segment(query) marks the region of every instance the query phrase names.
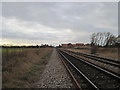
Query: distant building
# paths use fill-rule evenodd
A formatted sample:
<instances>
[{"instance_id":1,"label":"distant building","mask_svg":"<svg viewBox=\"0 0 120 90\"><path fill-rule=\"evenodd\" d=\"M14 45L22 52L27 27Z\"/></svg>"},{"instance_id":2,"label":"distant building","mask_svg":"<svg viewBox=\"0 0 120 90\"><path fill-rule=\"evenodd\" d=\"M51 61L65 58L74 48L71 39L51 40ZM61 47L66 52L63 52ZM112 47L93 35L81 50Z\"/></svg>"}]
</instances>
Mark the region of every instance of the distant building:
<instances>
[{"instance_id":1,"label":"distant building","mask_svg":"<svg viewBox=\"0 0 120 90\"><path fill-rule=\"evenodd\" d=\"M60 46L65 47L69 46L67 45L69 44L63 44Z\"/></svg>"},{"instance_id":2,"label":"distant building","mask_svg":"<svg viewBox=\"0 0 120 90\"><path fill-rule=\"evenodd\" d=\"M86 43L88 44L80 43L73 44L69 43L67 44L62 44L61 47L66 48L81 48L86 46L90 46L91 44Z\"/></svg>"},{"instance_id":3,"label":"distant building","mask_svg":"<svg viewBox=\"0 0 120 90\"><path fill-rule=\"evenodd\" d=\"M70 43L68 43L67 46L68 48L72 48L74 46Z\"/></svg>"}]
</instances>

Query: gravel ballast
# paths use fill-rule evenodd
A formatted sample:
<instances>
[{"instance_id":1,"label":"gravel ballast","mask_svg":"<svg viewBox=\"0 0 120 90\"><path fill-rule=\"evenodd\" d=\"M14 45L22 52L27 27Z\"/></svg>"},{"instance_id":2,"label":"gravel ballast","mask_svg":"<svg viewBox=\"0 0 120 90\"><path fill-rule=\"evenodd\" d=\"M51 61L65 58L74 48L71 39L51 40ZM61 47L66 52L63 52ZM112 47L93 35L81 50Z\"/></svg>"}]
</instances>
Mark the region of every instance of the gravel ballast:
<instances>
[{"instance_id":1,"label":"gravel ballast","mask_svg":"<svg viewBox=\"0 0 120 90\"><path fill-rule=\"evenodd\" d=\"M37 88L74 88L73 84L70 78L69 74L68 74L66 69L58 56L58 54L56 50L57 49L54 49L51 56L49 61L48 64L47 64L45 69L43 73L40 78L39 82L37 82Z\"/></svg>"}]
</instances>

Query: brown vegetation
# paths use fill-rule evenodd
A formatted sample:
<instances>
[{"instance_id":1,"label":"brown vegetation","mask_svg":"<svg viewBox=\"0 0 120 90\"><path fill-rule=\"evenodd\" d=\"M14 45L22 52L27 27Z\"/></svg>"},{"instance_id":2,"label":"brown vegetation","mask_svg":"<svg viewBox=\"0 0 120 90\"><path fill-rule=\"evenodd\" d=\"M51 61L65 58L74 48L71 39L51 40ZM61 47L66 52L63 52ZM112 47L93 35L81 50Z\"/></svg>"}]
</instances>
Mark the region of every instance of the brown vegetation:
<instances>
[{"instance_id":1,"label":"brown vegetation","mask_svg":"<svg viewBox=\"0 0 120 90\"><path fill-rule=\"evenodd\" d=\"M118 48L103 48L99 47L97 50L97 55L100 56L114 59L118 59ZM91 49L76 49L70 48L72 49L68 49L76 52L86 53L90 53L89 54L91 53Z\"/></svg>"},{"instance_id":2,"label":"brown vegetation","mask_svg":"<svg viewBox=\"0 0 120 90\"><path fill-rule=\"evenodd\" d=\"M46 64L47 64L49 58L52 51L52 48L36 48L32 49L27 49L22 52L19 52L11 53L7 55L3 54L3 63L2 74L3 78L2 82L3 84L3 88L29 88L33 87L33 83L37 81L37 79L41 76L39 75L43 72L43 68L44 69Z\"/></svg>"},{"instance_id":3,"label":"brown vegetation","mask_svg":"<svg viewBox=\"0 0 120 90\"><path fill-rule=\"evenodd\" d=\"M110 58L114 59L118 59L118 48L99 48L98 51L98 55L101 56Z\"/></svg>"}]
</instances>

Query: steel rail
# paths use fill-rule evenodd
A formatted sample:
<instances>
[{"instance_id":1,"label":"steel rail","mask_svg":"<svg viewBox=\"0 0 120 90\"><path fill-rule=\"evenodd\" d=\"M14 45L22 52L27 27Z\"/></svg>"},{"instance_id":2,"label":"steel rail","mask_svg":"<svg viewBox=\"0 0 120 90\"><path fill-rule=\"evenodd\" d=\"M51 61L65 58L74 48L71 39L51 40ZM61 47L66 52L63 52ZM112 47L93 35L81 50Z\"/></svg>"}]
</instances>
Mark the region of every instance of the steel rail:
<instances>
[{"instance_id":1,"label":"steel rail","mask_svg":"<svg viewBox=\"0 0 120 90\"><path fill-rule=\"evenodd\" d=\"M92 63L86 61L74 56L72 54L69 54L67 53L69 55L75 58L78 60L82 61L83 62L91 66L92 66L102 71L107 73L108 74L115 77L116 78L120 80L120 76L117 75L105 69L101 68L100 66L97 66L98 65L92 64ZM66 53L66 52L65 52Z\"/></svg>"},{"instance_id":2,"label":"steel rail","mask_svg":"<svg viewBox=\"0 0 120 90\"><path fill-rule=\"evenodd\" d=\"M113 62L120 63L120 60L117 60L109 58L98 56L92 54L84 53L76 52L78 53L91 56L94 57L106 60ZM68 51L67 49L66 51ZM73 52L72 50L71 52Z\"/></svg>"},{"instance_id":3,"label":"steel rail","mask_svg":"<svg viewBox=\"0 0 120 90\"><path fill-rule=\"evenodd\" d=\"M120 75L119 73L112 71L104 67L102 67L98 65L88 61L86 61L97 66L102 68L103 69L108 71L118 76ZM73 54L74 54L74 56L78 57L80 59L85 60L84 58L80 57L79 57L80 56L71 52L68 52ZM67 52L66 50L63 51ZM118 69L120 68L118 67L117 67ZM106 63L105 62L105 64L106 64ZM108 65L108 64L107 63L107 65Z\"/></svg>"},{"instance_id":4,"label":"steel rail","mask_svg":"<svg viewBox=\"0 0 120 90\"><path fill-rule=\"evenodd\" d=\"M73 57L73 58L77 58L76 59L81 61L87 64L100 70L116 78L120 80L120 76L117 75L105 69L101 68L101 67L91 63L86 61L74 56L73 55L69 53L69 54L65 52L67 54ZM64 52L63 50L62 52ZM61 50L60 49L60 51L61 51Z\"/></svg>"},{"instance_id":5,"label":"steel rail","mask_svg":"<svg viewBox=\"0 0 120 90\"><path fill-rule=\"evenodd\" d=\"M113 84L113 88L117 88L116 89L120 88L119 82L120 84L119 80L120 82L120 76L116 76L116 75L106 70L100 68L95 65L92 65L92 64L80 59L79 58L72 55L66 52L60 50L61 53L74 65L77 69L83 73L85 74L83 75L86 75L89 80L93 82L93 83L97 85L98 89L101 90L101 89L104 90L102 88L106 87L106 86L101 87L100 83L99 85L98 83L103 82L101 81L100 82L98 81L97 82L95 81L100 79L101 80L102 80L102 79L103 78L99 75L98 76L97 75L98 71L100 73L102 73L103 76L107 78L105 79L103 79L105 81L104 85L105 84L106 84L110 81L109 80L112 82L108 84L107 88L111 87L111 83ZM90 72L94 71L93 72L95 71L95 72L93 75L94 75L96 76L93 80L92 77L92 73L91 75ZM89 71L86 71L88 67L88 70L91 70ZM77 62L75 61L72 60L77 60ZM96 78L98 77L101 77L100 78ZM83 65L82 66L82 67L79 66ZM83 69L80 68L84 67L83 68ZM106 82L107 79L108 81ZM80 64L79 62L80 60ZM91 69L89 69L90 67ZM85 69L85 71L83 70ZM96 73L96 71L96 69L97 71ZM87 72L89 73L85 73ZM86 67L86 70L85 68ZM114 87L115 86L117 87Z\"/></svg>"},{"instance_id":6,"label":"steel rail","mask_svg":"<svg viewBox=\"0 0 120 90\"><path fill-rule=\"evenodd\" d=\"M118 61L113 60L100 57L87 54L83 53L76 52L65 50L65 51L73 53L77 55L84 56L84 57L92 59L98 61L108 64L113 66L120 67L120 62ZM102 58L102 59L101 60L101 58Z\"/></svg>"},{"instance_id":7,"label":"steel rail","mask_svg":"<svg viewBox=\"0 0 120 90\"><path fill-rule=\"evenodd\" d=\"M72 64L72 62L68 60L61 52L59 52L61 56L65 59L66 59L66 61L70 63L70 66L71 64L84 78L97 90L101 90L88 78L87 77L87 76L82 73L74 64Z\"/></svg>"},{"instance_id":8,"label":"steel rail","mask_svg":"<svg viewBox=\"0 0 120 90\"><path fill-rule=\"evenodd\" d=\"M65 67L72 78L74 82L74 85L75 83L77 87L81 90L82 90L82 89L78 82L75 78L74 76L66 64L63 60L61 56L60 57L60 52L58 50L59 57Z\"/></svg>"}]
</instances>

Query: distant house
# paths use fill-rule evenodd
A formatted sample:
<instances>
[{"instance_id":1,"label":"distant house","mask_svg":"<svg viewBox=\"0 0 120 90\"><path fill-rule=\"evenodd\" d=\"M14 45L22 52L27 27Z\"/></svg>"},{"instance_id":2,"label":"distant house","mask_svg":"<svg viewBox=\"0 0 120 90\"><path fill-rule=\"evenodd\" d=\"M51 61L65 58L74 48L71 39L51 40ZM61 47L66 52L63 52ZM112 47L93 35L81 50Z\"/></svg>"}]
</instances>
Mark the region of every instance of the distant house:
<instances>
[{"instance_id":1,"label":"distant house","mask_svg":"<svg viewBox=\"0 0 120 90\"><path fill-rule=\"evenodd\" d=\"M73 44L69 43L67 44L62 44L61 46L65 48L65 47L68 48L77 48L84 47L84 43L79 43Z\"/></svg>"},{"instance_id":2,"label":"distant house","mask_svg":"<svg viewBox=\"0 0 120 90\"><path fill-rule=\"evenodd\" d=\"M76 46L84 46L84 43L76 43Z\"/></svg>"},{"instance_id":3,"label":"distant house","mask_svg":"<svg viewBox=\"0 0 120 90\"><path fill-rule=\"evenodd\" d=\"M67 45L69 44L63 44L60 46L65 47L69 46Z\"/></svg>"},{"instance_id":4,"label":"distant house","mask_svg":"<svg viewBox=\"0 0 120 90\"><path fill-rule=\"evenodd\" d=\"M70 43L68 43L67 46L68 48L72 48L74 46Z\"/></svg>"}]
</instances>

